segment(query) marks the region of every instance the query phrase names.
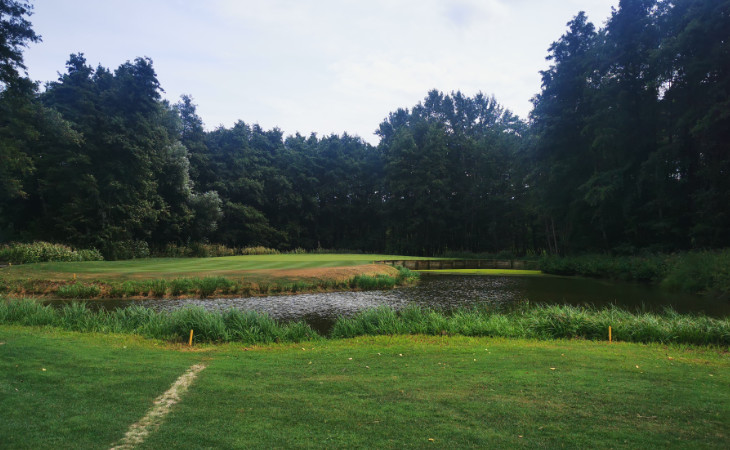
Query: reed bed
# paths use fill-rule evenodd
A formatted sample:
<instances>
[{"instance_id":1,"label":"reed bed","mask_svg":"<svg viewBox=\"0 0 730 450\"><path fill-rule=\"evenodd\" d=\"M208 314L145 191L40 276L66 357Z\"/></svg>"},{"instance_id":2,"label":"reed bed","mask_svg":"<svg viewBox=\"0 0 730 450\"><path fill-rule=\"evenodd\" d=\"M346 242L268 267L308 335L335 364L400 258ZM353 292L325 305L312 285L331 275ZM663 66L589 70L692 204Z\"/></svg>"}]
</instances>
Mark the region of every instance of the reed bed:
<instances>
[{"instance_id":1,"label":"reed bed","mask_svg":"<svg viewBox=\"0 0 730 450\"><path fill-rule=\"evenodd\" d=\"M660 313L634 313L615 307L603 309L562 305L539 305L522 307L510 312L502 312L486 309L458 310L448 314L426 308L410 307L397 312L386 307L366 311L351 318L338 318L331 332L331 338L348 338L367 335L413 334L444 335L486 336L516 338L608 340L608 326L612 327L612 340L645 343L663 343L730 346L730 318L718 319L700 315L686 315L670 310Z\"/></svg>"},{"instance_id":2,"label":"reed bed","mask_svg":"<svg viewBox=\"0 0 730 450\"><path fill-rule=\"evenodd\" d=\"M651 343L730 346L730 318L718 319L700 315L684 315L668 310L663 313L633 313L614 307L605 309L553 305L521 307L509 313L485 309L459 310L448 313L425 308L409 307L399 311L386 307L367 310L349 318L340 317L326 337L335 339L382 335L453 335L543 339L569 339L608 340L608 326L612 327L612 338L617 341ZM224 312L211 312L198 307L183 308L170 313L160 312L137 306L110 311L88 309L83 303L75 302L56 309L31 300L0 300L0 324L14 324L28 326L52 326L80 332L127 333L180 342L187 339L192 328L197 342L241 342L249 344L277 342L295 342L324 338L303 322L283 323L261 313L231 309Z\"/></svg>"}]
</instances>

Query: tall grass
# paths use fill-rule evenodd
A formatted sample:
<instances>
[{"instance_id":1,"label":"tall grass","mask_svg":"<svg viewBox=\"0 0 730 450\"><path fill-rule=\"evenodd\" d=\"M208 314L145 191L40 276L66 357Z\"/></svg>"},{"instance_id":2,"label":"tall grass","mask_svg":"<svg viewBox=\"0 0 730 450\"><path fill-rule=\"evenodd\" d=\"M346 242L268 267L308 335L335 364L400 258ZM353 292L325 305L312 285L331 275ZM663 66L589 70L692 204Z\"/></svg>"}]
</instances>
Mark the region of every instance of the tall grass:
<instances>
[{"instance_id":1,"label":"tall grass","mask_svg":"<svg viewBox=\"0 0 730 450\"><path fill-rule=\"evenodd\" d=\"M277 342L295 342L320 338L313 329L303 322L289 323L281 323L264 314L231 310L224 312L210 312L198 307L180 309L170 313L156 312L150 309L138 306L110 311L102 310L94 311L88 308L82 303L74 302L57 309L31 300L0 301L0 324L14 324L28 326L53 326L68 330L83 332L107 332L137 334L147 337L163 339L179 342L187 341L191 329L196 342L241 342L249 344Z\"/></svg>"},{"instance_id":2,"label":"tall grass","mask_svg":"<svg viewBox=\"0 0 730 450\"><path fill-rule=\"evenodd\" d=\"M663 313L633 313L617 308L600 309L568 306L528 306L508 312L499 312L486 309L458 310L449 314L425 308L409 307L399 311L386 307L367 310L351 318L338 318L329 334L329 338L350 338L367 335L421 334L429 335L452 335L547 339L571 339L608 340L608 326L612 326L613 340L628 342L730 346L730 318L717 319L699 315L682 315L670 310ZM16 301L0 301L0 324L14 324L30 326L53 326L81 332L109 332L138 334L148 337L178 341L186 341L192 328L197 342L242 342L247 343L298 342L322 337L304 322L282 323L265 314L232 309L225 312L210 312L198 307L181 309L170 313L158 312L138 306L112 311L92 311L81 303L72 303L57 309L29 300Z\"/></svg>"},{"instance_id":3,"label":"tall grass","mask_svg":"<svg viewBox=\"0 0 730 450\"><path fill-rule=\"evenodd\" d=\"M730 346L730 318L716 319L698 315L681 315L673 311L667 311L663 314L647 313L632 313L618 308L600 309L557 305L553 306L535 306L508 312L497 312L485 309L459 310L447 315L434 310L411 307L398 312L386 307L365 311L351 318L338 318L331 332L331 336L337 338L348 338L365 335L412 334L445 335L490 336L543 339L574 338L597 340L608 340L608 326L612 327L613 340L621 341L650 343L648 342Z\"/></svg>"}]
</instances>

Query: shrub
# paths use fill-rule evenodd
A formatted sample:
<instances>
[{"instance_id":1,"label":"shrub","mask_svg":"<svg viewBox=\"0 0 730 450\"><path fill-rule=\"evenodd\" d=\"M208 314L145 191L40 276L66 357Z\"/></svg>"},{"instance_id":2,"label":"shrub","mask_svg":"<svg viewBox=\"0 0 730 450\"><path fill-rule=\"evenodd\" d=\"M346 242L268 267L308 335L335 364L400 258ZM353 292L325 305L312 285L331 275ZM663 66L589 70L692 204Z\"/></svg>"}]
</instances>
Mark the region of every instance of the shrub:
<instances>
[{"instance_id":1,"label":"shrub","mask_svg":"<svg viewBox=\"0 0 730 450\"><path fill-rule=\"evenodd\" d=\"M104 260L101 254L97 249L79 250L74 250L67 245L57 244L41 241L37 241L32 243L12 243L0 246L0 260L7 261L17 264L45 262L95 261Z\"/></svg>"},{"instance_id":2,"label":"shrub","mask_svg":"<svg viewBox=\"0 0 730 450\"><path fill-rule=\"evenodd\" d=\"M702 252L692 252L676 255L666 277L661 283L666 287L687 292L707 292L722 295L730 294L730 250L712 252L708 251Z\"/></svg>"},{"instance_id":3,"label":"shrub","mask_svg":"<svg viewBox=\"0 0 730 450\"><path fill-rule=\"evenodd\" d=\"M264 255L281 254L278 250L261 246L257 246L255 247L247 247L242 249L241 252L242 255Z\"/></svg>"},{"instance_id":4,"label":"shrub","mask_svg":"<svg viewBox=\"0 0 730 450\"><path fill-rule=\"evenodd\" d=\"M541 257L540 268L545 273L560 275L575 275L591 277L608 278L630 281L660 281L665 277L668 269L668 257L659 255L643 256L615 256L594 254L590 255L563 257L550 255Z\"/></svg>"},{"instance_id":5,"label":"shrub","mask_svg":"<svg viewBox=\"0 0 730 450\"><path fill-rule=\"evenodd\" d=\"M147 242L139 240L125 240L123 241L113 241L107 242L103 248L102 252L106 260L122 260L129 259L146 258L150 256L150 251Z\"/></svg>"}]
</instances>

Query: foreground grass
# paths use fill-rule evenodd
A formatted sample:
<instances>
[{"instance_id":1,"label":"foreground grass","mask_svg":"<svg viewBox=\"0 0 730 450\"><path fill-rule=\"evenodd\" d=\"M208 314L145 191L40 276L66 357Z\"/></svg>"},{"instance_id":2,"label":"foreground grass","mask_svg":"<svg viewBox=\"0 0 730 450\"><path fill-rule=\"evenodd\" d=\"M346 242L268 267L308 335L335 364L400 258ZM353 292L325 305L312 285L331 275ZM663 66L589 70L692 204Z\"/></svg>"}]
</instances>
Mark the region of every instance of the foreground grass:
<instances>
[{"instance_id":1,"label":"foreground grass","mask_svg":"<svg viewBox=\"0 0 730 450\"><path fill-rule=\"evenodd\" d=\"M80 334L47 329L0 326L0 400L4 412L0 427L3 445L12 448L107 448L122 437L128 426L143 416L155 398L192 364L203 362L209 365L162 425L141 447L145 448L200 447L230 448L339 447L401 448L406 447L584 447L621 448L681 447L727 448L730 441L726 425L730 420L730 359L727 354L709 348L597 343L582 341L538 341L453 337L388 336L248 348L232 345L196 347L197 351L127 336Z\"/></svg>"}]
</instances>

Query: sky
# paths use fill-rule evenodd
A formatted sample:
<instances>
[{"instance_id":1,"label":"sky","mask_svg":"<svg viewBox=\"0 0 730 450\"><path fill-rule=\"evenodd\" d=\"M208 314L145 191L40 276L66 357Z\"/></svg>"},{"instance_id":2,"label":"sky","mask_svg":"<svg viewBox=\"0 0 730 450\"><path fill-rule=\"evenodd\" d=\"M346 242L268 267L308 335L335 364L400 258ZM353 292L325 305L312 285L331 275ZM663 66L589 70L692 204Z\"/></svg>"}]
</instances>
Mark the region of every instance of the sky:
<instances>
[{"instance_id":1,"label":"sky","mask_svg":"<svg viewBox=\"0 0 730 450\"><path fill-rule=\"evenodd\" d=\"M432 88L447 93L458 90L470 96L480 92L495 96L499 103L525 119L531 109L530 99L540 90L540 71L548 68L547 48L567 30L566 23L582 9L598 28L604 24L619 0L157 0L33 0L34 12L30 20L44 41L26 48L24 55L30 78L43 82L56 80L71 53L84 53L88 64L112 69L141 55L151 58L166 99L175 104L183 93L192 96L207 129L232 126L238 120L267 129L278 127L286 134L324 135L349 133L377 145L374 132L390 112L418 104Z\"/></svg>"}]
</instances>

